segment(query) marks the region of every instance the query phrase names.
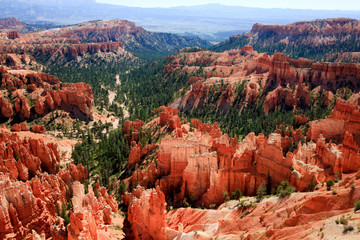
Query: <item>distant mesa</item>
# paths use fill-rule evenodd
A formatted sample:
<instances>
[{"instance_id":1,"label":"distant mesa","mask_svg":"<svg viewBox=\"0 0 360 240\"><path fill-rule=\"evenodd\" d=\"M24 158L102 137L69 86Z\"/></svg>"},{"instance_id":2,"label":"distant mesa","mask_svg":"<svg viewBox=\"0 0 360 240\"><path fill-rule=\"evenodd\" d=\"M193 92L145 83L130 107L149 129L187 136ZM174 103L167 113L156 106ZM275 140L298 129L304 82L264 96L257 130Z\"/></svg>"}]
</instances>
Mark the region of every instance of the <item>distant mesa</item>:
<instances>
[{"instance_id":1,"label":"distant mesa","mask_svg":"<svg viewBox=\"0 0 360 240\"><path fill-rule=\"evenodd\" d=\"M19 31L27 27L28 26L17 19L15 18L6 18L4 19L0 19L0 30L3 29L15 30L19 30Z\"/></svg>"},{"instance_id":2,"label":"distant mesa","mask_svg":"<svg viewBox=\"0 0 360 240\"><path fill-rule=\"evenodd\" d=\"M360 41L359 37L360 31L360 21L355 19L345 18L333 18L329 19L321 19L310 21L303 21L285 25L276 24L274 25L267 25L256 23L249 32L232 36L227 41L217 44L209 49L220 52L227 50L239 48L245 45L252 45L257 52L266 52L272 54L279 51L294 58L302 57L320 60L326 58L327 60L336 59L334 55L339 52L360 52L358 42ZM327 57L329 55L332 57Z\"/></svg>"}]
</instances>

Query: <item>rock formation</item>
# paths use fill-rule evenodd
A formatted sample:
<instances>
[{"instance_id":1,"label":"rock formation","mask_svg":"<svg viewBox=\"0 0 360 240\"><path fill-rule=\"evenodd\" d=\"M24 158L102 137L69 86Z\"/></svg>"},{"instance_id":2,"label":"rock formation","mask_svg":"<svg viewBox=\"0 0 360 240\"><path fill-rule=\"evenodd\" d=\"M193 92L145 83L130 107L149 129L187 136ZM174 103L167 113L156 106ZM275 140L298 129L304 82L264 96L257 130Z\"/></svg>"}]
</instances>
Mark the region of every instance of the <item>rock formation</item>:
<instances>
[{"instance_id":1,"label":"rock formation","mask_svg":"<svg viewBox=\"0 0 360 240\"><path fill-rule=\"evenodd\" d=\"M127 193L124 197L124 201L128 206L128 221L130 222L132 231L130 237L133 239L156 239L163 240L168 239L165 234L166 222L165 223L166 215L166 208L165 197L159 188L146 190L140 187L138 187L131 192L133 193Z\"/></svg>"},{"instance_id":2,"label":"rock formation","mask_svg":"<svg viewBox=\"0 0 360 240\"><path fill-rule=\"evenodd\" d=\"M68 83L60 84L59 79L48 74L24 70L25 73L12 72L12 70L4 68L1 81L1 89L8 89L16 92L16 97L14 105L14 109L6 98L0 96L0 108L2 117L7 118L11 118L14 111L21 120L33 119L34 113L40 116L57 109L61 109L71 113L77 118L93 120L92 106L93 102L93 93L90 85L83 83ZM26 89L30 90L27 92L15 91L19 89ZM30 105L31 101L36 103L34 105Z\"/></svg>"},{"instance_id":3,"label":"rock formation","mask_svg":"<svg viewBox=\"0 0 360 240\"><path fill-rule=\"evenodd\" d=\"M357 92L359 89L357 80L360 76L359 66L354 64L338 63L318 63L314 61L302 58L295 60L277 52L272 56L265 54L259 54L250 47L246 47L242 50L232 50L220 53L205 51L185 53L181 51L168 59L169 65L165 66L165 70L169 75L177 69L192 75L187 82L192 86L190 90L173 103L172 106L184 111L209 107L219 109L224 115L235 103L239 112L249 103L255 104L260 97L266 114L277 109L309 109L314 100L311 96L317 97L321 93L321 107L330 107L336 90L349 85L351 92ZM201 63L202 69L199 65L205 58L207 63ZM233 102L238 99L236 103Z\"/></svg>"},{"instance_id":4,"label":"rock formation","mask_svg":"<svg viewBox=\"0 0 360 240\"><path fill-rule=\"evenodd\" d=\"M175 206L181 206L184 199L198 206L204 205L208 207L213 204L219 204L224 201L223 192L233 193L238 189L245 195L255 195L259 186L271 177L271 188L287 179L299 191L305 191L312 177L318 182L323 182L338 174L356 172L360 167L360 158L357 152L358 146L355 140L358 134L355 120L346 128L339 125L347 126L347 120L355 118L358 107L339 101L329 118L323 120L326 124L319 125L316 121L310 123L309 140L315 139L315 142L301 143L302 135L300 130L291 129L283 136L278 133L273 133L267 138L263 135L256 136L252 133L239 143L234 139L222 134L217 124L212 125L204 124L198 120L194 119L190 122L196 130L192 137L180 138L168 138L162 139L159 148L156 171L151 164L147 169L136 171L130 181L134 183L136 182L145 187L158 185L165 195L168 202ZM140 161L140 146L134 142L132 146L131 157L132 166ZM337 145L325 139L335 139L340 133L342 145ZM295 152L286 152L292 143L298 143ZM308 119L297 116L299 122L306 122ZM333 121L337 122L338 127L334 128ZM334 136L333 131L340 132ZM161 114L158 121L161 125ZM318 136L319 131L324 135Z\"/></svg>"},{"instance_id":5,"label":"rock formation","mask_svg":"<svg viewBox=\"0 0 360 240\"><path fill-rule=\"evenodd\" d=\"M6 118L8 118L12 117L13 113L13 110L11 105L8 100L2 97L0 97L0 103L1 115Z\"/></svg>"},{"instance_id":6,"label":"rock formation","mask_svg":"<svg viewBox=\"0 0 360 240\"><path fill-rule=\"evenodd\" d=\"M357 136L356 117L358 107L339 100L329 118L320 121L340 121L343 125L352 124L346 131L341 130L341 144L334 144L328 123L320 125L316 121L310 122L310 133L313 126L325 136L329 136L328 140L321 135L308 142L300 142L303 137L300 130L288 129L281 136L278 132L271 134L268 138L261 134L257 136L252 133L245 137L241 142L222 134L217 124L203 124L200 120L192 119L191 124L195 129L194 133L185 134L183 138L168 137L161 140L158 153L157 167L153 164L147 165L145 169L138 169L128 181L140 184L124 197L124 203L128 206L129 236L137 240L143 237L155 239L184 239L195 237L206 239L218 237L243 236L250 238L257 236L273 239L284 239L288 236L297 237L304 233L313 234L308 226L313 225L330 229L334 227L335 218L345 213L353 212L353 204L359 196L358 187L360 183L355 176L360 166L359 146L354 136ZM268 183L273 187L286 179L299 191L307 191L311 178L320 189L312 193L294 193L285 199L274 196L254 205L255 198L247 198L223 204L216 210L205 210L190 208L176 208L188 204L195 206L213 207L225 202L224 192L230 195L238 189L246 196L256 195L257 188L263 183ZM336 186L337 195L332 194L320 183L336 177L343 179ZM298 144L295 152L288 152L284 157L284 150L289 144L289 136ZM296 121L300 124L309 121L306 117L296 116ZM166 204L178 209L165 212ZM358 221L357 217L352 219L354 223ZM342 229L338 232L342 236Z\"/></svg>"},{"instance_id":7,"label":"rock formation","mask_svg":"<svg viewBox=\"0 0 360 240\"><path fill-rule=\"evenodd\" d=\"M15 18L3 18L5 19L0 19L0 29L8 29L17 30L21 30L25 28L26 28L26 24L22 23L22 22Z\"/></svg>"},{"instance_id":8,"label":"rock formation","mask_svg":"<svg viewBox=\"0 0 360 240\"><path fill-rule=\"evenodd\" d=\"M20 35L18 31L12 31L8 33L8 37L9 39L13 39L20 38Z\"/></svg>"},{"instance_id":9,"label":"rock formation","mask_svg":"<svg viewBox=\"0 0 360 240\"><path fill-rule=\"evenodd\" d=\"M60 157L55 144L44 144L43 140L28 139L20 140L16 134L9 135L0 131L0 239L31 239L41 234L44 238L63 239L77 239L82 236L88 239L103 239L99 236L108 237L105 225L111 224L112 218L110 213L117 212L117 205L115 200L107 194L105 188L97 189L97 199L89 185L89 193L85 195L83 183L87 177L87 169L80 165L69 165L68 169L59 170ZM61 212L65 207L66 213L70 215L70 225L67 226L68 236L65 230L65 221ZM68 202L72 196L73 209L66 209ZM72 187L74 196L69 195Z\"/></svg>"}]
</instances>

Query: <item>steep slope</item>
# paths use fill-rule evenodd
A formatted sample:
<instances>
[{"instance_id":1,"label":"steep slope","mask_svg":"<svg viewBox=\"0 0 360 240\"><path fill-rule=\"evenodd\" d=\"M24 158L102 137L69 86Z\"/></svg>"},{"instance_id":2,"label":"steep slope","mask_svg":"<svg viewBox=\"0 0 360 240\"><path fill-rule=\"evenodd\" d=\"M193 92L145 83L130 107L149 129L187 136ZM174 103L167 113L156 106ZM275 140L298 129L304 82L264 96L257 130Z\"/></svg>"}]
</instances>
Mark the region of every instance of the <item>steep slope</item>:
<instances>
[{"instance_id":1,"label":"steep slope","mask_svg":"<svg viewBox=\"0 0 360 240\"><path fill-rule=\"evenodd\" d=\"M131 191L124 195L123 200L128 207L128 236L134 239L140 239L144 236L149 239L186 239L190 237L229 239L248 239L265 237L271 239L287 239L300 236L314 238L320 230L320 239L323 234L329 238L356 239L357 234L356 230L345 230L348 225L355 226L360 223L359 213L353 213L353 205L359 198L359 176L360 156L358 152L358 107L339 100L329 119L311 122L308 134L297 146L294 152L287 152L285 157L282 150L291 138L303 138L301 131L292 129L283 135L278 132L271 134L268 138L261 134L251 133L241 142L222 134L216 123L212 125L202 123L194 118L189 124L180 122L175 109L162 107L160 116L145 126L142 131L149 127L154 129L154 124L158 124L168 132L169 136L161 140L156 158L152 159L140 154L147 148L133 142L131 152L139 152L136 162L139 167L127 181ZM262 201L247 197L240 198L241 194L255 196L262 185L277 193ZM300 193L283 192L278 186L283 186L286 179ZM336 180L332 192L323 185L330 180ZM340 128L336 137L332 132L335 125L343 125L348 127ZM214 208L221 205L217 210L188 208L193 206ZM349 220L343 225L338 225L341 217ZM135 122L127 125L142 127ZM337 145L333 142L338 136L340 140ZM236 199L221 206L231 198ZM323 133L317 135L313 132Z\"/></svg>"},{"instance_id":2,"label":"steep slope","mask_svg":"<svg viewBox=\"0 0 360 240\"><path fill-rule=\"evenodd\" d=\"M358 20L354 19L347 19L339 18L337 19L328 19L299 22L287 25L269 25L255 24L250 32L240 35L235 35L228 40L213 47L212 50L221 51L237 48L246 45L252 45L254 49L260 52L268 52L270 55L277 51L281 52L294 58L304 57L319 60L323 58L327 55L339 52L356 52L360 51L360 42L359 38L360 30L360 24Z\"/></svg>"},{"instance_id":3,"label":"steep slope","mask_svg":"<svg viewBox=\"0 0 360 240\"><path fill-rule=\"evenodd\" d=\"M311 120L326 117L334 106L336 98L340 97L347 100L352 96L353 103L357 101L359 89L359 66L355 64L343 63L324 63L302 58L294 60L281 53L276 53L272 56L254 51L251 46L245 46L238 50L233 50L220 53L208 51L197 51L193 52L183 51L168 57L168 65L164 67L167 74L183 72L187 74L187 83L179 93L172 105L187 116L199 118L204 121L217 121L221 129L232 136L245 136L250 132L270 134L280 125L292 125L295 115L304 115Z\"/></svg>"},{"instance_id":4,"label":"steep slope","mask_svg":"<svg viewBox=\"0 0 360 240\"><path fill-rule=\"evenodd\" d=\"M54 32L54 36L67 37L73 39L78 39L82 42L107 42L111 41L124 43L126 50L138 52L149 52L156 51L160 52L177 50L187 46L210 46L209 42L196 37L182 37L177 35L165 33L156 33L147 31L143 28L135 25L135 23L124 20L112 20L110 21L93 21L86 23L77 25L74 27L67 27L58 32Z\"/></svg>"},{"instance_id":5,"label":"steep slope","mask_svg":"<svg viewBox=\"0 0 360 240\"><path fill-rule=\"evenodd\" d=\"M84 184L87 177L87 169L80 165L71 165L65 170L59 170L60 157L57 144L46 144L40 139L20 139L17 134L7 135L2 129L0 133L0 184L1 188L0 195L0 238L5 239L25 239L40 238L65 239L77 239L81 237L88 239L103 239L109 235L108 230L112 221L112 214L118 211L116 201L109 196L104 188L96 188L94 191L90 185L87 195L84 191Z\"/></svg>"}]
</instances>

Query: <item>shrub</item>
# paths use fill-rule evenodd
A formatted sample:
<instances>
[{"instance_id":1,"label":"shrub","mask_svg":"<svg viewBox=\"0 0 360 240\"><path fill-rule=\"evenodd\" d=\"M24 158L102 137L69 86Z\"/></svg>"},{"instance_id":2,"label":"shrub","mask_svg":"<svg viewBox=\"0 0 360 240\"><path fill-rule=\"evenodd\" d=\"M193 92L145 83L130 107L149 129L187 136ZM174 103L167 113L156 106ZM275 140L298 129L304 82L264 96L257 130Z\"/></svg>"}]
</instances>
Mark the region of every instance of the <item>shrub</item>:
<instances>
[{"instance_id":1,"label":"shrub","mask_svg":"<svg viewBox=\"0 0 360 240\"><path fill-rule=\"evenodd\" d=\"M281 183L278 187L277 190L277 195L280 197L284 197L288 195L289 195L295 191L295 188L289 184L289 183L287 180L282 182Z\"/></svg>"},{"instance_id":2,"label":"shrub","mask_svg":"<svg viewBox=\"0 0 360 240\"><path fill-rule=\"evenodd\" d=\"M224 200L225 202L230 201L229 195L227 191L224 191L223 194Z\"/></svg>"},{"instance_id":3,"label":"shrub","mask_svg":"<svg viewBox=\"0 0 360 240\"><path fill-rule=\"evenodd\" d=\"M252 202L246 199L245 199L241 201L239 201L241 202L237 205L238 209L243 209L243 210L254 206Z\"/></svg>"},{"instance_id":4,"label":"shrub","mask_svg":"<svg viewBox=\"0 0 360 240\"><path fill-rule=\"evenodd\" d=\"M241 198L242 194L241 190L237 189L236 190L235 192L232 192L232 195L233 199L237 200Z\"/></svg>"},{"instance_id":5,"label":"shrub","mask_svg":"<svg viewBox=\"0 0 360 240\"><path fill-rule=\"evenodd\" d=\"M188 208L186 207L190 207L190 204L188 203L186 198L184 198L182 202L183 207Z\"/></svg>"},{"instance_id":6,"label":"shrub","mask_svg":"<svg viewBox=\"0 0 360 240\"><path fill-rule=\"evenodd\" d=\"M330 191L332 186L334 186L334 181L333 180L329 180L326 182L327 190Z\"/></svg>"},{"instance_id":7,"label":"shrub","mask_svg":"<svg viewBox=\"0 0 360 240\"><path fill-rule=\"evenodd\" d=\"M354 227L351 225L348 226L344 225L344 229L343 233L345 234L349 232L354 230Z\"/></svg>"},{"instance_id":8,"label":"shrub","mask_svg":"<svg viewBox=\"0 0 360 240\"><path fill-rule=\"evenodd\" d=\"M257 201L260 202L263 198L266 193L266 189L265 184L263 181L257 190Z\"/></svg>"},{"instance_id":9,"label":"shrub","mask_svg":"<svg viewBox=\"0 0 360 240\"><path fill-rule=\"evenodd\" d=\"M348 224L349 220L346 218L344 217L346 216L342 215L339 221L341 224L346 225Z\"/></svg>"},{"instance_id":10,"label":"shrub","mask_svg":"<svg viewBox=\"0 0 360 240\"><path fill-rule=\"evenodd\" d=\"M67 207L65 203L62 203L61 207L60 218L61 216L64 220L64 224L65 228L70 222L70 219L68 214L67 211Z\"/></svg>"},{"instance_id":11,"label":"shrub","mask_svg":"<svg viewBox=\"0 0 360 240\"><path fill-rule=\"evenodd\" d=\"M308 185L308 190L312 192L313 191L315 190L316 184L314 176L312 176L312 177L309 184Z\"/></svg>"},{"instance_id":12,"label":"shrub","mask_svg":"<svg viewBox=\"0 0 360 240\"><path fill-rule=\"evenodd\" d=\"M354 210L355 212L359 210L360 210L360 201L359 200L355 202L354 205Z\"/></svg>"},{"instance_id":13,"label":"shrub","mask_svg":"<svg viewBox=\"0 0 360 240\"><path fill-rule=\"evenodd\" d=\"M352 189L350 190L354 190L355 188L355 184L351 184L350 188Z\"/></svg>"},{"instance_id":14,"label":"shrub","mask_svg":"<svg viewBox=\"0 0 360 240\"><path fill-rule=\"evenodd\" d=\"M196 199L196 197L194 193L193 193L190 198L191 198L191 200L193 203Z\"/></svg>"},{"instance_id":15,"label":"shrub","mask_svg":"<svg viewBox=\"0 0 360 240\"><path fill-rule=\"evenodd\" d=\"M216 204L210 204L209 207L211 209L215 209L216 208Z\"/></svg>"},{"instance_id":16,"label":"shrub","mask_svg":"<svg viewBox=\"0 0 360 240\"><path fill-rule=\"evenodd\" d=\"M332 192L332 195L336 195L337 193L336 189L335 191L334 189Z\"/></svg>"}]
</instances>

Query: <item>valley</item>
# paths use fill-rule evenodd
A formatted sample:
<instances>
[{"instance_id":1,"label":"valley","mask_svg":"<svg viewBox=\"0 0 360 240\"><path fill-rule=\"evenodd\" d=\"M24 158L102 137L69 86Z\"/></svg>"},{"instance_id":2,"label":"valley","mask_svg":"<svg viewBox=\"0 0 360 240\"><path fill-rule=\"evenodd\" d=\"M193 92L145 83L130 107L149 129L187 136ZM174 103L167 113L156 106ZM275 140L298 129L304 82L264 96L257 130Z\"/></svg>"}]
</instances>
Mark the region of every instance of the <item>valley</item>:
<instances>
[{"instance_id":1,"label":"valley","mask_svg":"<svg viewBox=\"0 0 360 240\"><path fill-rule=\"evenodd\" d=\"M198 37L183 37L175 34L151 32L127 20L95 20L69 26L33 30L19 20L11 18L0 21L0 239L207 239L358 239L360 234L360 110L359 20L341 18L304 21L286 25L254 24L252 30L215 45Z\"/></svg>"}]
</instances>

